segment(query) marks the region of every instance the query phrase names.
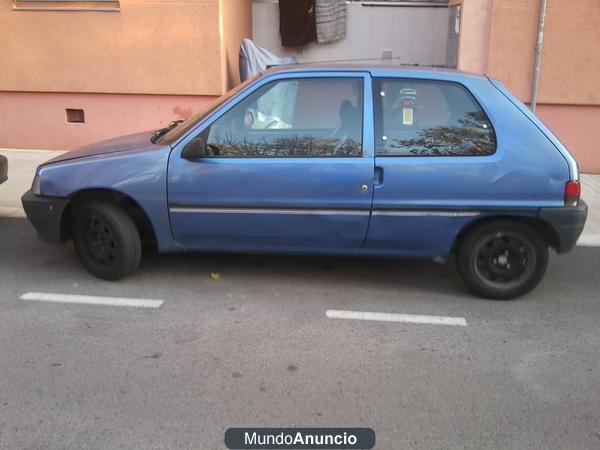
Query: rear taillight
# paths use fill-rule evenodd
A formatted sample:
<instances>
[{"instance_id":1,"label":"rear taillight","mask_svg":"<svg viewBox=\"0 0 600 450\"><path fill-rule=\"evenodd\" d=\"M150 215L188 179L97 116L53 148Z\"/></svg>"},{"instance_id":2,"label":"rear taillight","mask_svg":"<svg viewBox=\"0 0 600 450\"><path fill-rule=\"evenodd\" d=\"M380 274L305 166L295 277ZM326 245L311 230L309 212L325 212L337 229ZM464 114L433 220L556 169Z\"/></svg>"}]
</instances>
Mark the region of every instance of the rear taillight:
<instances>
[{"instance_id":1,"label":"rear taillight","mask_svg":"<svg viewBox=\"0 0 600 450\"><path fill-rule=\"evenodd\" d=\"M581 191L580 181L571 180L571 181L566 182L565 187L564 196L564 200L565 206L577 206L580 197Z\"/></svg>"}]
</instances>

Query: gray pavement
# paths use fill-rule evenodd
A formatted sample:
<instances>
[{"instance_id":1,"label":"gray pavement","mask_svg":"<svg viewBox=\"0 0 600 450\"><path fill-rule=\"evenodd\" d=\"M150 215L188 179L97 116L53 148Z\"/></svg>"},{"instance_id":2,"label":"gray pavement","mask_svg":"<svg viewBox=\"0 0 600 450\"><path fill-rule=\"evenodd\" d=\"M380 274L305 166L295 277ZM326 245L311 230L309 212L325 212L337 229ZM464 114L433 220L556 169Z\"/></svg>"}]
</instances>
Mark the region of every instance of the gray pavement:
<instances>
[{"instance_id":1,"label":"gray pavement","mask_svg":"<svg viewBox=\"0 0 600 450\"><path fill-rule=\"evenodd\" d=\"M221 449L226 428L244 426L365 426L377 431L377 449L422 448L546 448L583 449L600 448L600 247L578 247L568 255L552 257L546 278L536 290L515 302L496 302L477 299L466 292L452 265L374 260L218 255L159 255L147 251L138 273L120 282L104 282L91 277L79 265L71 247L54 247L38 241L32 228L23 218L0 218L0 368L0 447L5 448L175 448ZM159 309L25 302L18 297L30 291L161 299L165 301ZM456 316L466 318L467 327L337 320L326 318L327 309Z\"/></svg>"}]
</instances>

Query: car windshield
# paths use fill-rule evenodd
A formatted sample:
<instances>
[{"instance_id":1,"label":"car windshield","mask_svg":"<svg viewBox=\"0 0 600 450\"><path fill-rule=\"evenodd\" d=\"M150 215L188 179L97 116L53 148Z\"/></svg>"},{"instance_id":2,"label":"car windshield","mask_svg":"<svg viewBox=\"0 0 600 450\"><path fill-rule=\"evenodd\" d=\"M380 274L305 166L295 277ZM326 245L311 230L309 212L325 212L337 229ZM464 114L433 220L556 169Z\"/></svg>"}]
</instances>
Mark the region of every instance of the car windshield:
<instances>
[{"instance_id":1,"label":"car windshield","mask_svg":"<svg viewBox=\"0 0 600 450\"><path fill-rule=\"evenodd\" d=\"M199 111L191 117L174 127L170 130L159 137L154 142L157 144L170 144L178 139L185 134L191 129L200 121L242 90L247 86L260 78L263 75L259 73L230 90L225 94L219 97L212 102L205 108Z\"/></svg>"}]
</instances>

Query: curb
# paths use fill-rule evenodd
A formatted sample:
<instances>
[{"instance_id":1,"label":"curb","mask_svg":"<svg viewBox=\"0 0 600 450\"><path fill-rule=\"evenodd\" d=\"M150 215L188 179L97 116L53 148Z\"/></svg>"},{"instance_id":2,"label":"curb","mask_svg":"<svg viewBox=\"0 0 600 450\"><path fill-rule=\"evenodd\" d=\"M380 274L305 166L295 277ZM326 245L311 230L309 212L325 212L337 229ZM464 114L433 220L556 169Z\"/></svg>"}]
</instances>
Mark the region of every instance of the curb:
<instances>
[{"instance_id":1,"label":"curb","mask_svg":"<svg viewBox=\"0 0 600 450\"><path fill-rule=\"evenodd\" d=\"M26 218L26 214L22 208L12 207L4 207L0 206L0 217L19 218Z\"/></svg>"}]
</instances>

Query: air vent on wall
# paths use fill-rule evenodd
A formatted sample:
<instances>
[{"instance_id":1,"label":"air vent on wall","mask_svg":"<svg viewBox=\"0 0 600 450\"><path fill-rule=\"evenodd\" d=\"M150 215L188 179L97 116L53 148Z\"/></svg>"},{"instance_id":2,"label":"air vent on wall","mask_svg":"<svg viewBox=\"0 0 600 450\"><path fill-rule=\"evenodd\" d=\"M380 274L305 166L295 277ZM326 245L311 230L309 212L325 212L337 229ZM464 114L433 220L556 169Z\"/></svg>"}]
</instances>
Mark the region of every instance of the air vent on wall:
<instances>
[{"instance_id":1,"label":"air vent on wall","mask_svg":"<svg viewBox=\"0 0 600 450\"><path fill-rule=\"evenodd\" d=\"M72 123L85 123L85 121L84 110L80 109L71 109L67 108L66 110L67 122Z\"/></svg>"}]
</instances>

